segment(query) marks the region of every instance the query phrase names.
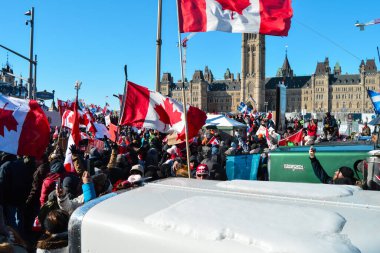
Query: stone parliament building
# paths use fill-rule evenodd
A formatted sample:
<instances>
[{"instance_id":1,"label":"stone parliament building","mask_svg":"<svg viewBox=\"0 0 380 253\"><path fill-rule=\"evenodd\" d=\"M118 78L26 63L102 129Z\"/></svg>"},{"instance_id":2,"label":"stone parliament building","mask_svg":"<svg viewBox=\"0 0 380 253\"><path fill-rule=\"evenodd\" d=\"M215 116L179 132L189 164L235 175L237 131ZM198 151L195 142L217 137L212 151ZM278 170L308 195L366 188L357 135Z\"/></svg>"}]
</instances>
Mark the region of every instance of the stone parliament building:
<instances>
[{"instance_id":1,"label":"stone parliament building","mask_svg":"<svg viewBox=\"0 0 380 253\"><path fill-rule=\"evenodd\" d=\"M363 60L358 67L358 74L342 74L341 66L337 62L331 70L329 59L317 63L314 74L307 76L295 76L286 55L282 66L277 72L276 77L265 77L265 36L257 34L242 34L242 70L236 76L227 69L222 80L215 80L212 71L206 66L204 70L195 70L191 81L184 83L187 102L207 112L218 113L236 112L240 102L244 102L254 107L259 111L276 110L276 88L278 84L283 82L286 87L286 95L287 101L286 112L301 112L316 113L321 112L369 113L373 112L373 107L366 90L380 90L380 73L377 69L374 59ZM171 73L164 73L161 80L159 90L163 95L171 97L182 103L182 85L181 81L174 83Z\"/></svg>"}]
</instances>

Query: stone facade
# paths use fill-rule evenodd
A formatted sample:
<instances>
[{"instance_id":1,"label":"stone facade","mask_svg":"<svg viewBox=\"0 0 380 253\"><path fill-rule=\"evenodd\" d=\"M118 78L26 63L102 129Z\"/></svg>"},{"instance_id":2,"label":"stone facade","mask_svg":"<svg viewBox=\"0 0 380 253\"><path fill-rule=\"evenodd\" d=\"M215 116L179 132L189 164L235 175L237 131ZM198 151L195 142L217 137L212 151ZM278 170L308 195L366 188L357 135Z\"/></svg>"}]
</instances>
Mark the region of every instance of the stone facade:
<instances>
[{"instance_id":1,"label":"stone facade","mask_svg":"<svg viewBox=\"0 0 380 253\"><path fill-rule=\"evenodd\" d=\"M23 83L22 77L17 81L14 74L13 73L13 69L12 69L7 61L6 65L1 69L0 74L0 93L7 95L18 97L25 97L27 93L27 90Z\"/></svg>"},{"instance_id":2,"label":"stone facade","mask_svg":"<svg viewBox=\"0 0 380 253\"><path fill-rule=\"evenodd\" d=\"M199 70L195 71L191 81L184 83L186 100L190 104L208 112L236 112L238 104L243 101L260 111L275 110L276 102L276 88L278 84L283 82L287 88L287 112L341 112L348 113L373 112L373 107L367 93L367 89L380 90L380 74L373 58L361 62L358 74L342 74L342 68L337 62L332 70L328 58L322 62L318 62L314 74L307 76L295 76L289 62L287 53L282 67L277 72L276 77L265 78L265 36L253 34L242 34L242 63L241 76L238 72L236 76L227 69L222 80L215 80L212 71L206 66L204 71ZM175 83L170 73L164 73L160 85L160 92L183 103L182 82Z\"/></svg>"}]
</instances>

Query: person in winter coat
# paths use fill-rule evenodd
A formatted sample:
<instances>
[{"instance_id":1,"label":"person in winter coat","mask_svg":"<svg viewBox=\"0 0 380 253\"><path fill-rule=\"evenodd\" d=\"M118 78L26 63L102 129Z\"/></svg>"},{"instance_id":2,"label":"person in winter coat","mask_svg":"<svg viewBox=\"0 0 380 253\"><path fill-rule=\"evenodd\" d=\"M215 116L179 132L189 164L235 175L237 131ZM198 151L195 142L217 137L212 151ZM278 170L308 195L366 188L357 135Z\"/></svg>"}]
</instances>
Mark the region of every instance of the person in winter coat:
<instances>
[{"instance_id":1,"label":"person in winter coat","mask_svg":"<svg viewBox=\"0 0 380 253\"><path fill-rule=\"evenodd\" d=\"M104 173L100 173L91 177L87 171L85 171L82 176L82 182L83 180L82 189L83 192L84 193L73 199L70 199L68 195L63 188L58 186L56 189L56 193L58 200L58 204L60 209L64 210L70 214L77 208L84 203L89 201L99 196L103 195L112 191L112 186L107 177Z\"/></svg>"},{"instance_id":2,"label":"person in winter coat","mask_svg":"<svg viewBox=\"0 0 380 253\"><path fill-rule=\"evenodd\" d=\"M118 154L118 146L116 143L112 143L111 146L112 151L111 154L110 159L107 165L107 169L108 177L111 182L112 186L113 185L119 180L123 180L127 178L129 174L130 167L125 156L121 154Z\"/></svg>"},{"instance_id":3,"label":"person in winter coat","mask_svg":"<svg viewBox=\"0 0 380 253\"><path fill-rule=\"evenodd\" d=\"M50 162L50 171L46 178L43 180L40 198L40 206L42 207L47 200L48 199L48 195L54 190L58 181L62 182L66 176L66 172L62 161L58 159L56 159Z\"/></svg>"},{"instance_id":4,"label":"person in winter coat","mask_svg":"<svg viewBox=\"0 0 380 253\"><path fill-rule=\"evenodd\" d=\"M3 253L27 253L27 244L15 230L5 225L3 213L3 208L0 204L0 252Z\"/></svg>"},{"instance_id":5,"label":"person in winter coat","mask_svg":"<svg viewBox=\"0 0 380 253\"><path fill-rule=\"evenodd\" d=\"M68 241L68 232L69 214L63 210L57 209L50 212L49 213L44 221L44 226L46 230L44 235L41 237L37 243L37 249L36 253L64 253L69 252Z\"/></svg>"},{"instance_id":6,"label":"person in winter coat","mask_svg":"<svg viewBox=\"0 0 380 253\"><path fill-rule=\"evenodd\" d=\"M364 136L371 136L371 129L368 127L367 122L364 122L364 126L363 126L361 135Z\"/></svg>"},{"instance_id":7,"label":"person in winter coat","mask_svg":"<svg viewBox=\"0 0 380 253\"><path fill-rule=\"evenodd\" d=\"M211 149L207 150L203 150L203 155L204 159L199 163L204 164L206 164L209 170L210 174L210 179L215 179L215 173L222 174L222 171L223 173L221 166L217 161L217 160L216 156L212 156L212 154Z\"/></svg>"},{"instance_id":8,"label":"person in winter coat","mask_svg":"<svg viewBox=\"0 0 380 253\"><path fill-rule=\"evenodd\" d=\"M49 173L50 171L50 164L48 160L46 155L44 155L41 162L42 162L34 173L33 175L33 179L32 188L26 201L26 207L33 210L41 208L40 207L40 199L43 181ZM36 212L34 216L38 215L37 214Z\"/></svg>"},{"instance_id":9,"label":"person in winter coat","mask_svg":"<svg viewBox=\"0 0 380 253\"><path fill-rule=\"evenodd\" d=\"M13 155L8 154L2 157L3 163L0 167L0 205L3 205L5 217L6 224L14 228L22 234L24 226L24 220L25 204L31 188L33 176L33 170L25 165L23 160L18 158Z\"/></svg>"},{"instance_id":10,"label":"person in winter coat","mask_svg":"<svg viewBox=\"0 0 380 253\"><path fill-rule=\"evenodd\" d=\"M320 163L315 156L315 150L312 146L309 151L309 154L311 162L312 167L315 174L319 179L321 183L328 184L342 184L355 185L356 181L353 170L348 167L342 166L344 167L340 167L337 171L336 170L333 177L329 176L323 168Z\"/></svg>"},{"instance_id":11,"label":"person in winter coat","mask_svg":"<svg viewBox=\"0 0 380 253\"><path fill-rule=\"evenodd\" d=\"M307 127L307 136L305 137L305 141L306 141L305 145L312 145L316 139L317 135L317 125L314 119L310 119L309 123Z\"/></svg>"}]
</instances>

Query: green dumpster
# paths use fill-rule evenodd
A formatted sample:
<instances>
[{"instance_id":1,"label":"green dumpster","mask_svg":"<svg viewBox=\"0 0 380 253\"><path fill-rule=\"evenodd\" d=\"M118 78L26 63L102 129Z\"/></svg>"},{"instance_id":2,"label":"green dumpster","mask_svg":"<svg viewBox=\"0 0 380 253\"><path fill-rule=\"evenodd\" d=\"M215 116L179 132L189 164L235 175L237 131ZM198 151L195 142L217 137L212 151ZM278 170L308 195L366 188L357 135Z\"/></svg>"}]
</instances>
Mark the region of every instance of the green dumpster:
<instances>
[{"instance_id":1,"label":"green dumpster","mask_svg":"<svg viewBox=\"0 0 380 253\"><path fill-rule=\"evenodd\" d=\"M282 147L270 152L269 155L268 164L269 180L273 181L294 182L321 183L315 175L312 169L308 151L311 146L300 146L298 147ZM351 145L323 145L314 146L316 150L316 156L327 173L328 175L333 176L335 171L342 166L347 166L353 169L355 162L367 159L370 155L368 152L373 149L372 145L349 144ZM362 179L362 174L358 172L359 179Z\"/></svg>"}]
</instances>

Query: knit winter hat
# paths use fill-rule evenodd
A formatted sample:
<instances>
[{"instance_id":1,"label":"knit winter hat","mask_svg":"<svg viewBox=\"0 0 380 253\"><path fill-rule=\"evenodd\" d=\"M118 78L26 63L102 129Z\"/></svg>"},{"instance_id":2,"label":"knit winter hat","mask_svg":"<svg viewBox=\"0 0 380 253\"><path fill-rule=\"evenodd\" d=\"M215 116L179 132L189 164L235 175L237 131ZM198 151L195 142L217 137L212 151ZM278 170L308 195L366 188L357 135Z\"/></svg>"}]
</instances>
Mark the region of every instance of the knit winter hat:
<instances>
[{"instance_id":1,"label":"knit winter hat","mask_svg":"<svg viewBox=\"0 0 380 253\"><path fill-rule=\"evenodd\" d=\"M89 159L100 159L100 154L96 147L94 147L90 150L89 155Z\"/></svg>"},{"instance_id":2,"label":"knit winter hat","mask_svg":"<svg viewBox=\"0 0 380 253\"><path fill-rule=\"evenodd\" d=\"M209 169L207 165L205 164L199 164L196 169L196 175L209 175Z\"/></svg>"},{"instance_id":3,"label":"knit winter hat","mask_svg":"<svg viewBox=\"0 0 380 253\"><path fill-rule=\"evenodd\" d=\"M354 174L353 170L348 167L344 167L346 166L339 168L339 170L342 174L343 176L347 178L352 178L350 179L354 178Z\"/></svg>"},{"instance_id":4,"label":"knit winter hat","mask_svg":"<svg viewBox=\"0 0 380 253\"><path fill-rule=\"evenodd\" d=\"M53 173L60 173L65 171L64 165L62 161L59 159L55 159L50 162L50 172Z\"/></svg>"},{"instance_id":5,"label":"knit winter hat","mask_svg":"<svg viewBox=\"0 0 380 253\"><path fill-rule=\"evenodd\" d=\"M131 175L133 171L138 171L142 174L140 175L144 175L144 168L139 164L135 164L137 165L133 165L130 171Z\"/></svg>"}]
</instances>

